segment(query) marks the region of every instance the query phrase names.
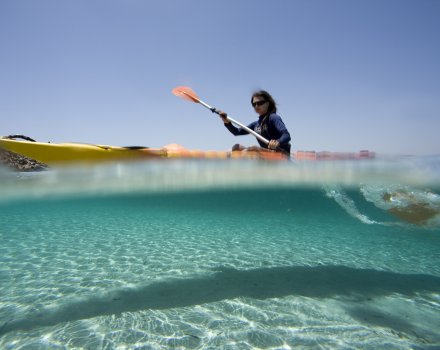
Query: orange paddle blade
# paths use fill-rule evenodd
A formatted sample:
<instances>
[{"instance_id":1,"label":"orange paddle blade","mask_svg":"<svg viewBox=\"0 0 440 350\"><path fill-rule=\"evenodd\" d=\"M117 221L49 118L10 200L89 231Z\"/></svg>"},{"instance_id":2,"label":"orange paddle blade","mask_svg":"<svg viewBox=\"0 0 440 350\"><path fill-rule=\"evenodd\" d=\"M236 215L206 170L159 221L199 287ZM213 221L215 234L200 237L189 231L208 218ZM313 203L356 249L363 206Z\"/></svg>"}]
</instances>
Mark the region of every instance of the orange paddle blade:
<instances>
[{"instance_id":1,"label":"orange paddle blade","mask_svg":"<svg viewBox=\"0 0 440 350\"><path fill-rule=\"evenodd\" d=\"M174 88L172 91L173 94L177 96L192 102L198 103L201 101L200 100L197 95L191 88L183 86L181 86Z\"/></svg>"}]
</instances>

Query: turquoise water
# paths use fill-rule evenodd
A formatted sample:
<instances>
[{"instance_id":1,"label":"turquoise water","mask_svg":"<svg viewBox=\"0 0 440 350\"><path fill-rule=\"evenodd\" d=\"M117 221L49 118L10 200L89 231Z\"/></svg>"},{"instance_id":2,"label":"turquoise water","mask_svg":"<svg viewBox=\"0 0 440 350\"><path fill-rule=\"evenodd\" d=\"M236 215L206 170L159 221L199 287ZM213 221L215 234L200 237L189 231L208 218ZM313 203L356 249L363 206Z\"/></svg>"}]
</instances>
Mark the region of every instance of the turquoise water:
<instances>
[{"instance_id":1,"label":"turquoise water","mask_svg":"<svg viewBox=\"0 0 440 350\"><path fill-rule=\"evenodd\" d=\"M122 164L80 169L63 169L31 174L0 173L0 349L404 349L440 349L440 163L438 158L406 158L368 161L277 164L272 163L199 161ZM408 208L427 213L427 217L414 219Z\"/></svg>"}]
</instances>

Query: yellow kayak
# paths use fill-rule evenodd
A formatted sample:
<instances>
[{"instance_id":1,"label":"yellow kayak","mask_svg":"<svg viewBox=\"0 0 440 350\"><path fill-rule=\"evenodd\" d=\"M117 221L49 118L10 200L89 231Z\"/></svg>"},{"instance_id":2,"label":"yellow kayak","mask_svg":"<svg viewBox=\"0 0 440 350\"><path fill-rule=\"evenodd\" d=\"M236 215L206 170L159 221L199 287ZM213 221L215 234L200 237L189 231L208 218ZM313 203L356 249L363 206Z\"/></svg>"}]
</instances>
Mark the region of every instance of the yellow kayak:
<instances>
[{"instance_id":1,"label":"yellow kayak","mask_svg":"<svg viewBox=\"0 0 440 350\"><path fill-rule=\"evenodd\" d=\"M281 153L268 151L248 151L244 152L214 151L207 151L189 150L177 144L168 145L161 148L135 147L124 147L101 145L78 143L46 143L4 138L0 138L0 147L8 151L33 159L50 166L57 165L65 165L81 163L91 164L108 161L143 160L159 159L164 158L208 158L221 159L234 158L280 160L284 160L288 158Z\"/></svg>"}]
</instances>

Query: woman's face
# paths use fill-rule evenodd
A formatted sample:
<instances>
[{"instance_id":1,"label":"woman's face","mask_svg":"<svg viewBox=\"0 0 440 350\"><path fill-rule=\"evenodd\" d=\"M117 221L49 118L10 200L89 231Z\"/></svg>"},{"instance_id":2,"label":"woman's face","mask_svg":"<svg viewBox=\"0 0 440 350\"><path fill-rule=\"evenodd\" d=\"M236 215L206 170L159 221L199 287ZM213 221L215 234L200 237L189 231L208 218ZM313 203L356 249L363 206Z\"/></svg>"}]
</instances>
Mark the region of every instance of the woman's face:
<instances>
[{"instance_id":1,"label":"woman's face","mask_svg":"<svg viewBox=\"0 0 440 350\"><path fill-rule=\"evenodd\" d=\"M254 96L252 100L252 105L254 108L255 112L259 114L261 116L266 114L268 110L269 104L270 103L263 98L264 97L258 96Z\"/></svg>"}]
</instances>

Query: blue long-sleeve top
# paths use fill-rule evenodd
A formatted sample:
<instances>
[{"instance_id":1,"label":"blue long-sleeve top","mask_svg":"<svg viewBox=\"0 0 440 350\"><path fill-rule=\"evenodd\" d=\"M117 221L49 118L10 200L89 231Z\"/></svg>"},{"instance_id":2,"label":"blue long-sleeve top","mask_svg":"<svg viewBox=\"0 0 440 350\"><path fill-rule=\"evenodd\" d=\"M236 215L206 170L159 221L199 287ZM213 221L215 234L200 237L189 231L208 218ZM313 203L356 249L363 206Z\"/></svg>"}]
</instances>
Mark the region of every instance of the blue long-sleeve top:
<instances>
[{"instance_id":1,"label":"blue long-sleeve top","mask_svg":"<svg viewBox=\"0 0 440 350\"><path fill-rule=\"evenodd\" d=\"M258 120L251 123L248 126L249 129L253 130L268 140L276 140L280 143L280 147L287 152L290 153L290 149L291 147L290 143L291 137L284 123L279 115L273 113L267 116L260 116ZM245 129L235 127L232 123L225 124L225 126L232 134L236 136L249 134ZM266 144L258 139L257 140L260 146L264 148L268 148Z\"/></svg>"}]
</instances>

